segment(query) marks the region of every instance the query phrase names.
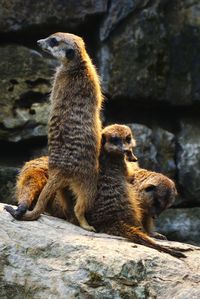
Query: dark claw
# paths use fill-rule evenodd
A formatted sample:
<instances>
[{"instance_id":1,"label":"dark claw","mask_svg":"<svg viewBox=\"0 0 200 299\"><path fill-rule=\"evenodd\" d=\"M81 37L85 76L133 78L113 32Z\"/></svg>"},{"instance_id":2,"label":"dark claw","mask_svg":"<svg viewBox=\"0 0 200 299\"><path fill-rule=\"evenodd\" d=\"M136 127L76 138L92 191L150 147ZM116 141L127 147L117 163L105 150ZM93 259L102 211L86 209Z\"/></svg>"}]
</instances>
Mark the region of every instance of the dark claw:
<instances>
[{"instance_id":1,"label":"dark claw","mask_svg":"<svg viewBox=\"0 0 200 299\"><path fill-rule=\"evenodd\" d=\"M10 206L5 206L4 209L12 215L15 219L20 220L26 212L28 209L26 205L22 204L21 205L20 204L16 210Z\"/></svg>"},{"instance_id":2,"label":"dark claw","mask_svg":"<svg viewBox=\"0 0 200 299\"><path fill-rule=\"evenodd\" d=\"M159 233L155 232L154 232L150 234L151 237L162 240L167 240L166 236L163 235Z\"/></svg>"}]
</instances>

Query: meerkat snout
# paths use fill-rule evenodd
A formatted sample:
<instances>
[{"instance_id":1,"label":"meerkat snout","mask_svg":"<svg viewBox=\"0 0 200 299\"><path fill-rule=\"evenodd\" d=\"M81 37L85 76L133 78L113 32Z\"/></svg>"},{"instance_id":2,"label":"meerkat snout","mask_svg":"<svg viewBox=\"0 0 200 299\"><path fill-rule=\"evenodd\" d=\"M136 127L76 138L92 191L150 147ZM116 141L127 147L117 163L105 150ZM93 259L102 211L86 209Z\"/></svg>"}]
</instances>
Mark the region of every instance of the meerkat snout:
<instances>
[{"instance_id":1,"label":"meerkat snout","mask_svg":"<svg viewBox=\"0 0 200 299\"><path fill-rule=\"evenodd\" d=\"M132 150L133 149L129 150L131 149L127 150L125 150L125 154L128 161L131 162L137 162L138 160L136 156L134 154Z\"/></svg>"}]
</instances>

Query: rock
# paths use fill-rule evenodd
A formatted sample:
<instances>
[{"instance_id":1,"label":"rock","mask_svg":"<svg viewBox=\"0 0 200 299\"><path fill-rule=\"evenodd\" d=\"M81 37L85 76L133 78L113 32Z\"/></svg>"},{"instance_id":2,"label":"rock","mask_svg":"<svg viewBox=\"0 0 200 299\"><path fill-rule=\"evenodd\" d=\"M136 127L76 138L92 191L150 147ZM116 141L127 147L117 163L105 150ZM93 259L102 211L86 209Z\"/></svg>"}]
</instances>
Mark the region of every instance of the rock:
<instances>
[{"instance_id":1,"label":"rock","mask_svg":"<svg viewBox=\"0 0 200 299\"><path fill-rule=\"evenodd\" d=\"M171 133L158 127L151 129L145 125L137 124L127 124L132 130L137 142L135 153L138 158L140 167L155 171L160 172L174 179L176 173L175 154L175 136Z\"/></svg>"},{"instance_id":2,"label":"rock","mask_svg":"<svg viewBox=\"0 0 200 299\"><path fill-rule=\"evenodd\" d=\"M0 1L0 32L5 32L23 30L29 30L34 26L40 26L44 30L49 27L50 28L58 28L58 26L69 28L76 28L83 24L87 21L89 17L95 17L102 14L106 12L107 8L107 0L96 1L82 0L75 1L71 0L66 1L58 0L54 0L34 1L28 0L25 2L22 0L11 0L7 1Z\"/></svg>"},{"instance_id":3,"label":"rock","mask_svg":"<svg viewBox=\"0 0 200 299\"><path fill-rule=\"evenodd\" d=\"M123 4L121 1L115 1L111 0L111 2L108 13L106 15L101 25L100 32L100 37L101 41L104 41L116 27L117 26L119 22L121 22L137 9L139 8L143 8L149 1L150 0L123 0Z\"/></svg>"},{"instance_id":4,"label":"rock","mask_svg":"<svg viewBox=\"0 0 200 299\"><path fill-rule=\"evenodd\" d=\"M46 136L46 126L49 109L49 104L47 100L50 89L50 82L55 64L55 60L45 58L35 51L21 46L12 45L8 46L0 47L0 54L1 58L0 67L0 103L1 107L0 116L0 140L4 140L16 142L34 137Z\"/></svg>"},{"instance_id":5,"label":"rock","mask_svg":"<svg viewBox=\"0 0 200 299\"><path fill-rule=\"evenodd\" d=\"M178 177L178 181L180 185L185 200L191 204L200 203L200 121L195 121L191 119L181 121L181 129L178 138L178 143L179 149L177 155Z\"/></svg>"},{"instance_id":6,"label":"rock","mask_svg":"<svg viewBox=\"0 0 200 299\"><path fill-rule=\"evenodd\" d=\"M103 85L105 90L110 96L114 100L127 98L131 101L151 106L153 102L158 104L185 105L192 104L200 101L200 75L198 71L200 67L200 4L196 1L182 1L178 0L170 2L164 0L148 1L136 1L126 0L127 6L124 8L124 1L116 1L112 0L108 14L103 21L100 36L103 41L99 54L100 70L103 81Z\"/></svg>"},{"instance_id":7,"label":"rock","mask_svg":"<svg viewBox=\"0 0 200 299\"><path fill-rule=\"evenodd\" d=\"M166 235L169 240L174 240L193 244L198 245L200 245L200 236L199 232L200 222L200 208L196 207L195 208L175 209L169 209L162 213L160 217L158 219L156 225L156 230L161 233L165 235Z\"/></svg>"},{"instance_id":8,"label":"rock","mask_svg":"<svg viewBox=\"0 0 200 299\"><path fill-rule=\"evenodd\" d=\"M85 231L62 220L47 216L42 216L38 221L22 222L13 220L9 214L4 210L1 204L0 220L2 224L0 228L1 241L0 246L0 286L2 298L86 298L136 298L161 299L166 298L181 299L196 299L200 297L199 273L200 263L198 250L188 252L186 261L176 259L164 253L160 253L155 250L134 244L123 239L102 234L97 234ZM186 245L177 243L167 242L168 244L186 248Z\"/></svg>"},{"instance_id":9,"label":"rock","mask_svg":"<svg viewBox=\"0 0 200 299\"><path fill-rule=\"evenodd\" d=\"M4 166L0 165L0 186L1 202L7 203L8 204L12 204L16 203L14 196L14 190L16 179L16 177L19 171L19 168L10 166Z\"/></svg>"}]
</instances>

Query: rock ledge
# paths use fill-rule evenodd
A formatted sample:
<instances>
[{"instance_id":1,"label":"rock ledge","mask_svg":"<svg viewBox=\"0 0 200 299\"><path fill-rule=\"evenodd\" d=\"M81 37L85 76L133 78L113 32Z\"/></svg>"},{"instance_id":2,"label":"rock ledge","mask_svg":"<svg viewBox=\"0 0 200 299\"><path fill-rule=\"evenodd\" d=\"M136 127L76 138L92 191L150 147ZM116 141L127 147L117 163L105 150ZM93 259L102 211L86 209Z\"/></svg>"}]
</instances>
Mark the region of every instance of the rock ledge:
<instances>
[{"instance_id":1,"label":"rock ledge","mask_svg":"<svg viewBox=\"0 0 200 299\"><path fill-rule=\"evenodd\" d=\"M19 222L11 218L11 216L3 210L4 205L0 203L0 219L1 223L0 232L1 237L0 248L0 298L18 299L27 298L88 298L145 298L195 299L200 298L200 263L198 247L193 247L194 251L188 252L186 260L178 260L166 254L160 253L154 250L128 242L120 238L87 232L62 220L47 216L42 216L38 221L28 222ZM190 247L184 244L167 242L171 245Z\"/></svg>"}]
</instances>

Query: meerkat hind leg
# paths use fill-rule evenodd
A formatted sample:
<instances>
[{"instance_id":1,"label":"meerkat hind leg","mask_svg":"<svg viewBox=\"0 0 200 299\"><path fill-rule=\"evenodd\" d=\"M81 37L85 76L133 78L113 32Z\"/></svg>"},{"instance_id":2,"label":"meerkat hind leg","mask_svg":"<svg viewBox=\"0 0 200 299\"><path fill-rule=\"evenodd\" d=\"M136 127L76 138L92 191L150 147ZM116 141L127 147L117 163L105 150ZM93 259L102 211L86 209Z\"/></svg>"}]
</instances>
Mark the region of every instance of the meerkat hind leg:
<instances>
[{"instance_id":1,"label":"meerkat hind leg","mask_svg":"<svg viewBox=\"0 0 200 299\"><path fill-rule=\"evenodd\" d=\"M40 194L36 204L33 210L32 211L28 211L18 220L27 220L25 221L31 220L35 220L39 218L42 213L44 213L48 203L57 191L65 185L67 183L63 179L62 173L56 171L52 173L52 174L49 178L46 185L45 185Z\"/></svg>"},{"instance_id":2,"label":"meerkat hind leg","mask_svg":"<svg viewBox=\"0 0 200 299\"><path fill-rule=\"evenodd\" d=\"M79 223L82 228L89 231L96 231L94 227L89 225L89 224L85 217L85 213L88 207L89 207L90 199L93 200L94 200L95 193L93 189L95 189L94 184L93 186L92 181L90 185L89 182L86 182L86 183L82 181L83 182L74 182L71 187L72 187L72 190L76 196L76 203L74 208L74 212Z\"/></svg>"}]
</instances>

